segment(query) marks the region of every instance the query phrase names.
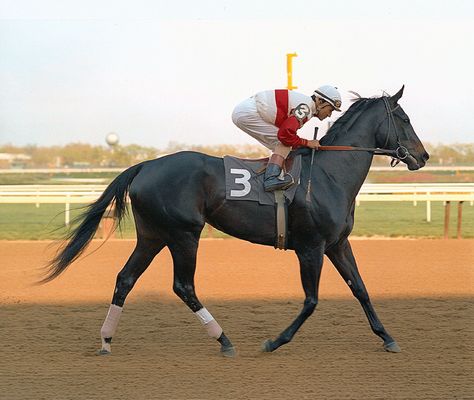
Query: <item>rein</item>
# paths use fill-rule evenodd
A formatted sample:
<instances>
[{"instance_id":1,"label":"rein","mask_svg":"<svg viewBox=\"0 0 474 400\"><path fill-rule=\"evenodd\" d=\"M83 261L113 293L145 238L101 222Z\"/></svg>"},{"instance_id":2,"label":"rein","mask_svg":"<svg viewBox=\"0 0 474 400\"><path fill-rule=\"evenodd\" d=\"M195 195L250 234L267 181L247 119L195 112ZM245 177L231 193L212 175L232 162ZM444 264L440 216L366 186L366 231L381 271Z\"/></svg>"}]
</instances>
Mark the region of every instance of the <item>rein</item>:
<instances>
[{"instance_id":1,"label":"rein","mask_svg":"<svg viewBox=\"0 0 474 400\"><path fill-rule=\"evenodd\" d=\"M387 112L388 124L387 136L385 142L384 147L386 147L388 143L391 129L391 125L393 125L394 130L397 141L398 147L394 150L382 148L370 148L351 146L319 146L317 150L320 151L358 151L371 152L376 155L386 155L392 157L391 166L394 167L402 160L403 160L409 156L409 152L407 148L401 145L397 129L394 120L393 113L399 106L398 104L394 109L390 109L388 101L384 96L383 98L384 104Z\"/></svg>"}]
</instances>

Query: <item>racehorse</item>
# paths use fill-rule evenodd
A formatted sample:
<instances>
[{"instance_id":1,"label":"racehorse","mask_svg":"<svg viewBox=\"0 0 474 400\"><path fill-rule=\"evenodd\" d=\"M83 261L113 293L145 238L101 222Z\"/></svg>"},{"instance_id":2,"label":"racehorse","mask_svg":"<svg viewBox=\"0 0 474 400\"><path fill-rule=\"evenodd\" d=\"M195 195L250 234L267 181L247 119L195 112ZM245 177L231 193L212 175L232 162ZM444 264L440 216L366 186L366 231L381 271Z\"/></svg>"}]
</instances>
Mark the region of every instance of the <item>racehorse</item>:
<instances>
[{"instance_id":1,"label":"racehorse","mask_svg":"<svg viewBox=\"0 0 474 400\"><path fill-rule=\"evenodd\" d=\"M216 338L224 355L233 356L236 350L217 322L196 296L194 282L197 252L201 231L206 223L235 237L271 247L275 242L276 223L273 206L261 206L255 201L226 201L223 159L195 152L185 151L140 163L129 168L116 177L99 198L91 204L81 217L79 226L68 235L58 254L48 265L48 273L42 282L50 281L62 273L85 249L91 240L106 209L114 202L116 220L120 221L126 211L126 200L128 192L136 225L137 241L135 249L118 275L111 305L101 331L102 343L101 355L110 353L112 340L126 297L154 258L165 246L171 251L174 268L173 291L200 319L210 336ZM369 171L375 148L382 148L404 162L410 170L416 170L424 166L429 157L413 128L407 115L398 103L403 93L404 86L396 95L373 98L360 98L340 117L321 140L321 146L352 146L369 150L361 151L317 151L311 164L311 149L299 149L295 152L302 154L302 169L300 183L292 203L288 209L288 249L294 250L299 261L301 278L305 298L302 310L293 322L274 340L267 340L263 345L263 351L270 352L291 341L294 335L317 306L319 281L323 262L323 255L327 255L363 308L373 332L381 338L386 351L399 352L400 348L381 323L372 305L357 266L348 238L354 223L355 199ZM313 184L308 199L306 193L310 177Z\"/></svg>"}]
</instances>

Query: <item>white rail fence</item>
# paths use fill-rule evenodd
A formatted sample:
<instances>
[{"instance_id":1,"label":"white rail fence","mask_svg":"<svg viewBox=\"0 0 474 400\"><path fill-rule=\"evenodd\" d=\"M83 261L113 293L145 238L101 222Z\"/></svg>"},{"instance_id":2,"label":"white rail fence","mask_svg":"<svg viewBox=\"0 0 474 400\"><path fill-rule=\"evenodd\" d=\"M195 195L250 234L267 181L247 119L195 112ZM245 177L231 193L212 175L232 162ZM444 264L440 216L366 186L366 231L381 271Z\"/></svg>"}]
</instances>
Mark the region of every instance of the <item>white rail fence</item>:
<instances>
[{"instance_id":1,"label":"white rail fence","mask_svg":"<svg viewBox=\"0 0 474 400\"><path fill-rule=\"evenodd\" d=\"M471 206L474 204L474 183L460 183L420 184L364 184L361 189L357 198L357 205L362 201L410 201L416 206L418 202L426 202L426 218L427 222L431 222L431 202L435 201L448 202L469 202Z\"/></svg>"},{"instance_id":2,"label":"white rail fence","mask_svg":"<svg viewBox=\"0 0 474 400\"><path fill-rule=\"evenodd\" d=\"M413 202L414 206L419 202L426 202L426 221L431 223L431 205L433 201L443 202L445 206L445 233L447 229L446 225L449 221L449 207L451 202L459 202L458 211L458 227L460 227L460 220L462 213L462 202L468 202L472 206L474 202L474 184L470 183L402 184L367 184L363 185L356 200L358 206L361 202L372 201L384 201L393 202L404 201ZM97 199L105 189L106 185L0 185L0 203L21 204L34 204L38 207L42 204L65 204L65 224L68 225L70 221L70 212L71 204L85 204L90 203Z\"/></svg>"},{"instance_id":3,"label":"white rail fence","mask_svg":"<svg viewBox=\"0 0 474 400\"><path fill-rule=\"evenodd\" d=\"M36 204L36 208L43 204L65 204L65 225L69 225L70 221L70 212L71 204L87 204L96 200L102 193L106 187L105 185L0 185L0 203L19 204Z\"/></svg>"}]
</instances>

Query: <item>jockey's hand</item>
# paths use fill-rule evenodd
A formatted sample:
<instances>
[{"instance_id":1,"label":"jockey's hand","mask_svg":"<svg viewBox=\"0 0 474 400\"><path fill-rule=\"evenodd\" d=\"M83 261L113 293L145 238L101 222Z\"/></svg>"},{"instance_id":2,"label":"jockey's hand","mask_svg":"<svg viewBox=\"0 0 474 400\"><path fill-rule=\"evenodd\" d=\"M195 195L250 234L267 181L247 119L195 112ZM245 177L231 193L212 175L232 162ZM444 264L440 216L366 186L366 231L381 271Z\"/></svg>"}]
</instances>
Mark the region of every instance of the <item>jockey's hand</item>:
<instances>
[{"instance_id":1,"label":"jockey's hand","mask_svg":"<svg viewBox=\"0 0 474 400\"><path fill-rule=\"evenodd\" d=\"M318 149L320 146L320 144L318 140L308 140L307 147L311 148L312 149L318 150Z\"/></svg>"}]
</instances>

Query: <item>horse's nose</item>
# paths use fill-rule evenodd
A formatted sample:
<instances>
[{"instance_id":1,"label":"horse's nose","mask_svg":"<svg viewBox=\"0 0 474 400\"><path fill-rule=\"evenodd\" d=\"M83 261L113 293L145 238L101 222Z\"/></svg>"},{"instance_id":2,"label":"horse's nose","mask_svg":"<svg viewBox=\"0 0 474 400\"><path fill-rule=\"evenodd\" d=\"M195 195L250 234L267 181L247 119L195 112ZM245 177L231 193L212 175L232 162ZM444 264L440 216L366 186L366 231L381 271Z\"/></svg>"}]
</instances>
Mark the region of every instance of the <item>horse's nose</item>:
<instances>
[{"instance_id":1,"label":"horse's nose","mask_svg":"<svg viewBox=\"0 0 474 400\"><path fill-rule=\"evenodd\" d=\"M430 158L429 154L425 151L422 157L423 161L426 161L424 162L428 161L429 157Z\"/></svg>"}]
</instances>

